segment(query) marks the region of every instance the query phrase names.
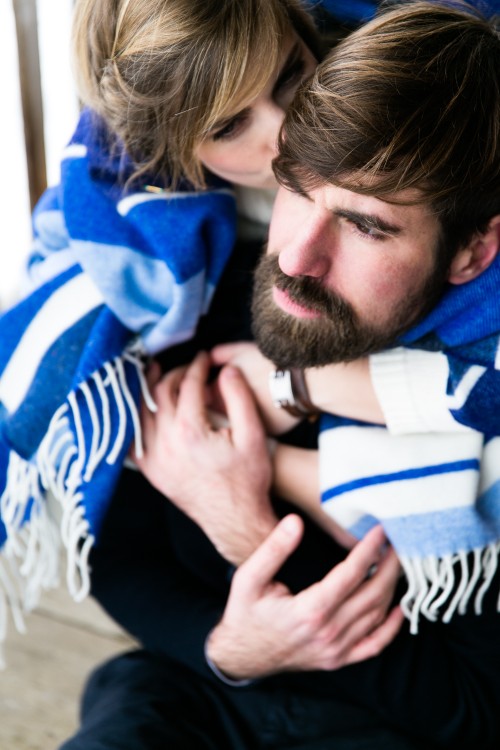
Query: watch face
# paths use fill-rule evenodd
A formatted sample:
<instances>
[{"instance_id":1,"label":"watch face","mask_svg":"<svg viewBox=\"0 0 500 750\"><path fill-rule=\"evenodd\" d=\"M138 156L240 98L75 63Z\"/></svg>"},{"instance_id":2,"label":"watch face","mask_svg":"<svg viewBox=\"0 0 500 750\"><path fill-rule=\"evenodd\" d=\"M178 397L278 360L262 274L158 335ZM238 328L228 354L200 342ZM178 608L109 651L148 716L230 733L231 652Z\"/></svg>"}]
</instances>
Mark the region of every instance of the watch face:
<instances>
[{"instance_id":1,"label":"watch face","mask_svg":"<svg viewBox=\"0 0 500 750\"><path fill-rule=\"evenodd\" d=\"M269 386L271 395L274 405L278 408L284 408L295 403L292 385L291 374L290 370L283 370L277 369L269 374Z\"/></svg>"}]
</instances>

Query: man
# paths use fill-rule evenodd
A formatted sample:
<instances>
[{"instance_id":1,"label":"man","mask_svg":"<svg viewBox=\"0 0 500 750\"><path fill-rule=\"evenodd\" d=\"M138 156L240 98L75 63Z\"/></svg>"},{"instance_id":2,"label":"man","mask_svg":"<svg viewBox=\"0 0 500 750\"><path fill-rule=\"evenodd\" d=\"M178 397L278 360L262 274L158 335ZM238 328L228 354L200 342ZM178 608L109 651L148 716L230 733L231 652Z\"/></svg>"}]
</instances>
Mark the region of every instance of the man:
<instances>
[{"instance_id":1,"label":"man","mask_svg":"<svg viewBox=\"0 0 500 750\"><path fill-rule=\"evenodd\" d=\"M222 370L220 385L231 427L213 430L206 413L204 388L209 362L202 354L187 371L175 371L156 388L161 416L146 430L147 458L140 464L150 479L201 526L225 558L238 565L226 605L228 568L186 518L168 506L168 550L154 545L148 552L153 588L131 574L129 598L147 614L137 632L149 648L113 662L96 673L85 696L81 734L66 747L225 748L340 748L497 747L500 737L498 676L500 652L494 585L484 596L482 616L466 613L447 624L424 622L416 638L405 627L395 638L401 619L397 609L387 613L386 591L394 573L394 558L379 552L383 537L377 528L318 583L308 587L306 564L340 562L346 555L313 529L288 569L281 567L299 543L303 525L294 515L279 522L267 499L270 479L263 437L245 384L233 367ZM286 326L324 331L320 300L336 295L345 334L325 323L328 345L360 344L357 355L391 344L405 329L429 317L429 294L434 305L446 280L491 268L499 241L500 41L483 23L454 10L418 3L370 23L321 65L318 77L322 98L312 83L285 124L278 173L296 193L282 193L273 218L269 244L285 277L321 280L305 286L317 296L302 297L294 283L271 283L272 319L280 315ZM374 152L366 138L374 108L384 111L386 127L397 134L401 148ZM422 102L422 88L413 100L411 77L401 63L408 50L415 68L434 76L418 122L412 117ZM134 543L145 522L143 513L128 530L118 530L122 568L128 572ZM94 590L99 597L117 581L113 572L99 572L97 549ZM350 102L357 116L349 120L327 115L332 101ZM303 347L306 354L324 347L323 332ZM129 477L129 495L136 504L141 480ZM346 87L341 100L333 69L344 74ZM374 127L377 148L391 134ZM107 597L108 608L120 618L120 603ZM161 516L159 501L148 501L147 511ZM436 263L441 245L451 250L445 262ZM443 124L454 105L461 118ZM206 639L206 657L216 673L211 675L201 654ZM281 346L288 329L282 328L273 346ZM366 577L372 563L379 563L374 577ZM124 551L124 534L129 533L130 550ZM367 93L372 97L372 111L365 108ZM345 148L339 160L335 138ZM293 335L294 348L303 339ZM338 164L332 171L331 152ZM374 608L372 596L383 602ZM168 467L159 463L168 454Z\"/></svg>"}]
</instances>

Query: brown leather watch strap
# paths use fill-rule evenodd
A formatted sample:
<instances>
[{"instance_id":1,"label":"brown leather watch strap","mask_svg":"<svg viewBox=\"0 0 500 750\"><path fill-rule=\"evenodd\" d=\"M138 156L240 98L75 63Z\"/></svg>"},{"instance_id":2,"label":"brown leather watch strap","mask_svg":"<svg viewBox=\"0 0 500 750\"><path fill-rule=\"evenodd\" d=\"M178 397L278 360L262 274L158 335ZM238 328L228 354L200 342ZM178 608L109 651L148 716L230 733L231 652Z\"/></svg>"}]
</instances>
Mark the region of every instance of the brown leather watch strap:
<instances>
[{"instance_id":1,"label":"brown leather watch strap","mask_svg":"<svg viewBox=\"0 0 500 750\"><path fill-rule=\"evenodd\" d=\"M278 408L282 408L294 417L303 418L315 418L321 412L314 405L310 399L304 375L304 371L300 368L282 369L278 368L270 374L270 378L269 383L274 405Z\"/></svg>"}]
</instances>

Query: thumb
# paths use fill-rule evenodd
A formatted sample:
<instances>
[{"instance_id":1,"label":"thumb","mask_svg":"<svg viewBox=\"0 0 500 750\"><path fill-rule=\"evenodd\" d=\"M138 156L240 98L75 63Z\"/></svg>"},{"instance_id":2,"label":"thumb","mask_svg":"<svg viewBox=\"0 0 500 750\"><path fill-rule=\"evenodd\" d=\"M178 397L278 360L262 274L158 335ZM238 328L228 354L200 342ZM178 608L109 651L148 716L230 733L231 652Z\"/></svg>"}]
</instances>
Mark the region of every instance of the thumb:
<instances>
[{"instance_id":1,"label":"thumb","mask_svg":"<svg viewBox=\"0 0 500 750\"><path fill-rule=\"evenodd\" d=\"M228 363L239 355L245 352L249 346L249 342L237 342L235 343L219 344L210 351L210 356L212 364L217 365L223 365Z\"/></svg>"},{"instance_id":2,"label":"thumb","mask_svg":"<svg viewBox=\"0 0 500 750\"><path fill-rule=\"evenodd\" d=\"M240 594L251 599L257 598L267 586L286 560L297 547L303 535L303 523L299 516L292 513L281 520L269 535L254 552L237 570L232 580L238 588Z\"/></svg>"}]
</instances>

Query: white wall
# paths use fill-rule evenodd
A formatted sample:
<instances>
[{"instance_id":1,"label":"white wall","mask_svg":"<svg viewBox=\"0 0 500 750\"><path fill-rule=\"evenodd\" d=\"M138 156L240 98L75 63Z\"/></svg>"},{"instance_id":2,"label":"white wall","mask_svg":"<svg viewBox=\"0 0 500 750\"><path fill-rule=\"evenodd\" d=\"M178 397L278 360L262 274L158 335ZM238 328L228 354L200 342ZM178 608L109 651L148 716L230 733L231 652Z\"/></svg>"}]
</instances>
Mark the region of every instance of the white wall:
<instances>
[{"instance_id":1,"label":"white wall","mask_svg":"<svg viewBox=\"0 0 500 750\"><path fill-rule=\"evenodd\" d=\"M4 304L12 294L17 283L23 259L29 246L30 234L29 211L29 202L19 87L17 72L17 52L13 13L11 5L4 0L0 4L0 69L2 73L2 89L3 113L0 119L0 161L1 167L0 194L0 305Z\"/></svg>"},{"instance_id":2,"label":"white wall","mask_svg":"<svg viewBox=\"0 0 500 750\"><path fill-rule=\"evenodd\" d=\"M0 161L1 167L0 190L0 308L16 298L25 260L31 244L31 228L23 129L18 76L17 50L13 10L11 0L0 0L0 69L2 73L2 115L0 119ZM47 167L49 183L57 182L59 171L59 157L62 149L71 134L77 115L77 102L71 75L69 52L69 35L72 0L37 0L39 19L39 38L44 106Z\"/></svg>"},{"instance_id":3,"label":"white wall","mask_svg":"<svg viewBox=\"0 0 500 750\"><path fill-rule=\"evenodd\" d=\"M37 0L39 27L39 40L45 127L45 139L48 179L50 185L59 181L59 162L61 151L71 135L77 118L78 110L77 98L74 90L70 56L70 33L72 0Z\"/></svg>"}]
</instances>

